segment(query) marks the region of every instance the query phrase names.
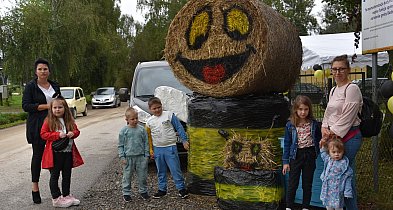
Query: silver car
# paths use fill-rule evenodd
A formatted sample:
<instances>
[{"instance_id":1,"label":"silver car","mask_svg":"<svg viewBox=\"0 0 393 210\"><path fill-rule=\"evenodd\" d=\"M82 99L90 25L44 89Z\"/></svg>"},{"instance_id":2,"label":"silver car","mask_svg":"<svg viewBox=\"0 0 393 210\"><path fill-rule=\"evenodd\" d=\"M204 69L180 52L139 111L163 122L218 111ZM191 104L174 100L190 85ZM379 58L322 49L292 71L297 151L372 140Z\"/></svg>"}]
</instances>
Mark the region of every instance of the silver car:
<instances>
[{"instance_id":1,"label":"silver car","mask_svg":"<svg viewBox=\"0 0 393 210\"><path fill-rule=\"evenodd\" d=\"M114 87L103 87L97 89L94 94L91 101L93 109L101 107L117 107L121 105L121 103L118 92Z\"/></svg>"}]
</instances>

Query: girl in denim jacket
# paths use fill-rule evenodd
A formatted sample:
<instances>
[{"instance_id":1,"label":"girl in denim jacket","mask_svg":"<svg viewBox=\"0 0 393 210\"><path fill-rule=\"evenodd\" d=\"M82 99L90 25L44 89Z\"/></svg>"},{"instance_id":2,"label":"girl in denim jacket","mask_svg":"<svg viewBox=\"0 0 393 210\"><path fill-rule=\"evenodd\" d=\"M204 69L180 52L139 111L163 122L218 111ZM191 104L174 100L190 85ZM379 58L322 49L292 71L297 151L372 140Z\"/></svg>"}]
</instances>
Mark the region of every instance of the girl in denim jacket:
<instances>
[{"instance_id":1,"label":"girl in denim jacket","mask_svg":"<svg viewBox=\"0 0 393 210\"><path fill-rule=\"evenodd\" d=\"M282 172L284 175L289 172L289 176L286 200L286 210L291 210L293 207L297 188L299 184L300 174L302 174L303 202L302 203L303 210L309 209L310 207L312 183L313 183L313 177L316 166L316 158L319 152L319 142L321 138L321 130L318 122L313 118L312 106L310 98L306 96L298 95L293 102L292 112L289 120L286 125L284 142L283 161L283 168Z\"/></svg>"}]
</instances>

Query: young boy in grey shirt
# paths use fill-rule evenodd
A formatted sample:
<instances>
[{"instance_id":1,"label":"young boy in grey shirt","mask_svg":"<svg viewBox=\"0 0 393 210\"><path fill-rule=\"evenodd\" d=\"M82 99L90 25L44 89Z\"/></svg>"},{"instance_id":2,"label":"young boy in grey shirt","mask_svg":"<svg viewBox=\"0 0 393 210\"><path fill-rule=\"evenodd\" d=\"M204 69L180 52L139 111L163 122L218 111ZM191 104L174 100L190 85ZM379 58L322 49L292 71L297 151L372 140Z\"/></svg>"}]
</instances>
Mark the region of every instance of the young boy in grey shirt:
<instances>
[{"instance_id":1,"label":"young boy in grey shirt","mask_svg":"<svg viewBox=\"0 0 393 210\"><path fill-rule=\"evenodd\" d=\"M129 125L123 127L119 132L118 147L118 151L121 162L123 165L123 180L122 178L123 197L124 201L128 202L131 201L131 196L132 192L131 188L131 184L133 172L135 170L137 175L139 192L141 197L145 200L149 199L151 197L148 195L147 182L148 164L149 154L149 150L148 139L146 131L142 126L138 125L138 115L137 111L130 107L126 110L125 115L125 119Z\"/></svg>"}]
</instances>

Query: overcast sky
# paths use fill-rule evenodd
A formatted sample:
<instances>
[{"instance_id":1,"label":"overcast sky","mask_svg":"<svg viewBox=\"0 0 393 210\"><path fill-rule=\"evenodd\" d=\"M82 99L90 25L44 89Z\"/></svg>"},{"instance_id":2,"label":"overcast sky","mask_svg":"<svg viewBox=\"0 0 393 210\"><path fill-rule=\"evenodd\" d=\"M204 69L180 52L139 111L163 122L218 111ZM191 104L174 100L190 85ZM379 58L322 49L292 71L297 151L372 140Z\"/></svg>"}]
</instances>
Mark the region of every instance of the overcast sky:
<instances>
[{"instance_id":1,"label":"overcast sky","mask_svg":"<svg viewBox=\"0 0 393 210\"><path fill-rule=\"evenodd\" d=\"M120 6L123 14L127 14L132 16L138 21L143 22L144 20L143 16L142 16L141 12L136 10L136 5L137 1L135 0L124 0L120 1L122 2ZM3 14L8 10L7 8L13 7L15 0L0 0L0 13Z\"/></svg>"},{"instance_id":2,"label":"overcast sky","mask_svg":"<svg viewBox=\"0 0 393 210\"><path fill-rule=\"evenodd\" d=\"M134 19L140 22L144 22L144 19L141 13L141 11L137 11L136 9L136 5L137 1L135 0L122 0L120 5L122 13L130 15L134 17ZM14 5L15 0L0 0L0 13L3 14L7 9L5 8L8 8ZM321 0L314 0L314 2L316 6L313 8L312 13L318 20L319 24L321 24L320 19L317 15L322 9L322 5Z\"/></svg>"}]
</instances>

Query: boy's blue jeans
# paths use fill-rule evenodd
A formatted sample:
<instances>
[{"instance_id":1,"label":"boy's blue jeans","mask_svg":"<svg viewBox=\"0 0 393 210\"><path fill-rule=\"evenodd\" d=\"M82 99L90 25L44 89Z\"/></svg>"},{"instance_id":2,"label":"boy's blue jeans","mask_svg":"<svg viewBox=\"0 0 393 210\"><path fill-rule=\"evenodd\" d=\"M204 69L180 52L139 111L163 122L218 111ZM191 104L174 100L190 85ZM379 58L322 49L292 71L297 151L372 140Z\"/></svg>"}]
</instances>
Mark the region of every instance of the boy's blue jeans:
<instances>
[{"instance_id":1,"label":"boy's blue jeans","mask_svg":"<svg viewBox=\"0 0 393 210\"><path fill-rule=\"evenodd\" d=\"M170 172L175 183L176 188L179 190L185 189L185 185L184 180L180 166L180 162L176 145L172 145L174 146L162 147L154 147L154 157L157 169L158 179L158 190L167 192L167 167L169 168Z\"/></svg>"},{"instance_id":2,"label":"boy's blue jeans","mask_svg":"<svg viewBox=\"0 0 393 210\"><path fill-rule=\"evenodd\" d=\"M357 199L356 184L355 179L356 181L356 167L355 163L356 155L360 148L362 143L362 136L360 132L359 133L354 136L354 137L350 139L344 144L345 150L345 155L348 157L350 166L352 168L353 172L352 184L353 194L353 198L346 198L344 199L345 205L347 210L356 210L358 209L357 204Z\"/></svg>"},{"instance_id":3,"label":"boy's blue jeans","mask_svg":"<svg viewBox=\"0 0 393 210\"><path fill-rule=\"evenodd\" d=\"M133 156L125 157L125 158L127 162L123 167L123 176L122 183L123 191L123 195L132 195L131 185L134 169L136 172L138 183L138 190L140 194L143 193L147 193L148 189L147 190L147 185L148 163L148 158L143 155L136 155L138 156Z\"/></svg>"}]
</instances>

